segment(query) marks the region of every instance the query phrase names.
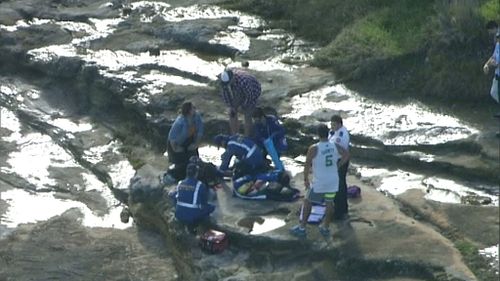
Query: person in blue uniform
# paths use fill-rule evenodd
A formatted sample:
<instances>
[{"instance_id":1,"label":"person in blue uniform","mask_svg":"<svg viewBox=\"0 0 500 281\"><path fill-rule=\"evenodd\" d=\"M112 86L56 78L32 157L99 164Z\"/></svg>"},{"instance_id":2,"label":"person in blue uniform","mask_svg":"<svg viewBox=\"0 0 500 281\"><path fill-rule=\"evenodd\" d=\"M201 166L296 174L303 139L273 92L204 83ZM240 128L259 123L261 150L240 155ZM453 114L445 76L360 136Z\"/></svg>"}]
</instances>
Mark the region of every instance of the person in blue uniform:
<instances>
[{"instance_id":1,"label":"person in blue uniform","mask_svg":"<svg viewBox=\"0 0 500 281\"><path fill-rule=\"evenodd\" d=\"M221 156L222 161L219 170L226 175L233 174L234 177L241 175L252 174L250 175L265 171L266 168L263 154L257 145L251 138L240 135L234 135L230 136L228 135L220 134L214 137L214 143L219 147L225 148L225 152ZM236 157L237 161L234 168L234 172L230 172L229 165L233 156Z\"/></svg>"},{"instance_id":2,"label":"person in blue uniform","mask_svg":"<svg viewBox=\"0 0 500 281\"><path fill-rule=\"evenodd\" d=\"M176 199L175 215L176 219L183 223L193 226L208 218L211 213L215 210L215 206L209 203L208 200L209 189L206 185L197 179L198 171L198 165L191 163L186 167L186 178L178 183L175 192L171 195Z\"/></svg>"},{"instance_id":3,"label":"person in blue uniform","mask_svg":"<svg viewBox=\"0 0 500 281\"><path fill-rule=\"evenodd\" d=\"M279 158L281 154L289 148L285 136L285 129L276 116L272 115L266 115L261 107L257 107L252 114L254 124L253 133L253 138L257 145L267 152L271 157L277 170L284 170L283 164Z\"/></svg>"}]
</instances>

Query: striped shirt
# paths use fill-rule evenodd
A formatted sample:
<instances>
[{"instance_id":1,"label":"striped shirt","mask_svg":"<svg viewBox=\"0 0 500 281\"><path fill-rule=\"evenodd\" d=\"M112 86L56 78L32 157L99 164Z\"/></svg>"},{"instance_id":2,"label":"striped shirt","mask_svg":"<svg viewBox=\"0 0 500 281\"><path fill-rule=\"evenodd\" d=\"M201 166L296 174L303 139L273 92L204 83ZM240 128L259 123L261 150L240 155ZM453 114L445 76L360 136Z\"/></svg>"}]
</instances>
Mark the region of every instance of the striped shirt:
<instances>
[{"instance_id":1,"label":"striped shirt","mask_svg":"<svg viewBox=\"0 0 500 281\"><path fill-rule=\"evenodd\" d=\"M255 107L258 99L261 94L261 85L259 81L253 76L241 70L233 69L233 79L229 87L223 86L222 89L222 96L226 105L235 108L240 107L243 109L251 109Z\"/></svg>"}]
</instances>

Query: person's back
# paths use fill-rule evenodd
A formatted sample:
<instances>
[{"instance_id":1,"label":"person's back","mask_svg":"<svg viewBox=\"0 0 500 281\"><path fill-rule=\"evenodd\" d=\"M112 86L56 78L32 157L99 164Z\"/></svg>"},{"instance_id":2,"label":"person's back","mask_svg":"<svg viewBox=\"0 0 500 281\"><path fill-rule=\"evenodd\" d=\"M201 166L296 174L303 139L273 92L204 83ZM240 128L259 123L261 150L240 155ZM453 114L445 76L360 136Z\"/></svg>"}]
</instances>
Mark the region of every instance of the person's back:
<instances>
[{"instance_id":1,"label":"person's back","mask_svg":"<svg viewBox=\"0 0 500 281\"><path fill-rule=\"evenodd\" d=\"M247 164L252 167L264 166L264 160L263 155L261 151L254 142L250 138L239 135L234 135L229 137L226 146L226 150L222 157L221 170L227 169L230 160L232 156L235 156L239 161Z\"/></svg>"},{"instance_id":2,"label":"person's back","mask_svg":"<svg viewBox=\"0 0 500 281\"><path fill-rule=\"evenodd\" d=\"M187 224L194 224L207 217L216 208L212 205L208 204L208 189L205 184L198 180L196 178L198 171L198 167L194 164L189 164L186 171L188 177L177 184L175 197L176 199L176 205L175 216L180 221Z\"/></svg>"},{"instance_id":3,"label":"person's back","mask_svg":"<svg viewBox=\"0 0 500 281\"><path fill-rule=\"evenodd\" d=\"M313 177L311 182L311 186L314 191L319 193L330 192L338 192L338 183L339 179L337 169L337 161L340 157L335 145L328 141L321 141L316 144L317 146L317 152L316 156L312 159L312 169ZM335 189L332 187L336 187Z\"/></svg>"}]
</instances>

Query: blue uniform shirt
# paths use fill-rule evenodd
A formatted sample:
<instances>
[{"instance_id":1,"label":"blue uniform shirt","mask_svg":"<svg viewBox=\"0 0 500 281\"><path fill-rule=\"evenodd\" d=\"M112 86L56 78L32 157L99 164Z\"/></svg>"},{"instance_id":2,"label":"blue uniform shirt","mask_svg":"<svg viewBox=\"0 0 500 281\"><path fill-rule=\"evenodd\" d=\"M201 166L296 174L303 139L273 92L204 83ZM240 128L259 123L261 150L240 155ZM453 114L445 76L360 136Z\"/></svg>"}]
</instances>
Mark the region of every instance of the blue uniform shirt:
<instances>
[{"instance_id":1,"label":"blue uniform shirt","mask_svg":"<svg viewBox=\"0 0 500 281\"><path fill-rule=\"evenodd\" d=\"M226 145L226 151L221 155L222 162L220 166L220 170L224 171L228 169L231 158L234 156L240 161L244 162L251 167L260 167L264 165L264 159L263 155L261 151L257 146L254 141L249 138L238 135L232 135L229 139Z\"/></svg>"},{"instance_id":2,"label":"blue uniform shirt","mask_svg":"<svg viewBox=\"0 0 500 281\"><path fill-rule=\"evenodd\" d=\"M259 146L264 147L263 141L271 136L274 145L278 151L282 152L288 149L288 147L285 136L285 129L276 116L270 115L265 115L265 123L256 122L254 125L254 139Z\"/></svg>"},{"instance_id":3,"label":"blue uniform shirt","mask_svg":"<svg viewBox=\"0 0 500 281\"><path fill-rule=\"evenodd\" d=\"M176 206L175 215L177 219L185 223L194 223L206 217L208 217L210 213L214 211L215 207L207 202L208 200L208 189L206 185L194 178L188 178L178 183L175 196L176 202Z\"/></svg>"}]
</instances>

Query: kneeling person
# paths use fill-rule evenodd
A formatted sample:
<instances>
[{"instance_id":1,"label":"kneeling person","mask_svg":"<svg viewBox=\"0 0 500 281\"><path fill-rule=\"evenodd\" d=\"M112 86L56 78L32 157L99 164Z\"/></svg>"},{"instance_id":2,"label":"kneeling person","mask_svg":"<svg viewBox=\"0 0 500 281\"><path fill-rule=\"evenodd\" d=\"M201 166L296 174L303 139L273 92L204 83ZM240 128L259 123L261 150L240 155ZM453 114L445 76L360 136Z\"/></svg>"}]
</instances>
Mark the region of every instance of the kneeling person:
<instances>
[{"instance_id":1,"label":"kneeling person","mask_svg":"<svg viewBox=\"0 0 500 281\"><path fill-rule=\"evenodd\" d=\"M261 172L265 172L266 168L263 154L254 141L247 137L236 135L229 136L220 134L214 137L214 142L216 146L225 148L225 152L221 156L222 161L219 170L226 175L229 174L229 165L233 156L239 161L235 164L233 178L236 178L242 175L248 175L246 174L254 175Z\"/></svg>"},{"instance_id":2,"label":"kneeling person","mask_svg":"<svg viewBox=\"0 0 500 281\"><path fill-rule=\"evenodd\" d=\"M206 185L197 179L198 170L198 166L194 164L187 165L186 174L188 176L177 185L175 194L176 204L175 215L178 220L189 225L193 225L197 224L208 217L215 209L214 205L208 203L208 195L209 191Z\"/></svg>"}]
</instances>

